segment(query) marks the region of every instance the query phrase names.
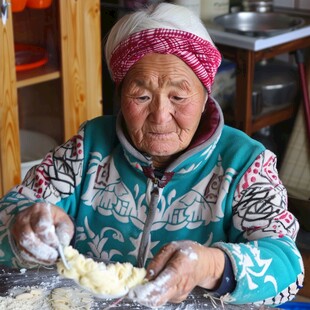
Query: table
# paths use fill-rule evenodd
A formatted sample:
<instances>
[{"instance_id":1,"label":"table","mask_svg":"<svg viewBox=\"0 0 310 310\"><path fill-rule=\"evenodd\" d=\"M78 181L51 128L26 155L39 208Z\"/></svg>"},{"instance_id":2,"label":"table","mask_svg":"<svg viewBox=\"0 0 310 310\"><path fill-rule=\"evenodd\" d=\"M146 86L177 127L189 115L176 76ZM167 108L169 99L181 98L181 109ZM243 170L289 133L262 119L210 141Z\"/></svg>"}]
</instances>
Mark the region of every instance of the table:
<instances>
[{"instance_id":1,"label":"table","mask_svg":"<svg viewBox=\"0 0 310 310\"><path fill-rule=\"evenodd\" d=\"M250 135L264 127L276 124L292 117L296 111L296 107L293 105L283 107L280 109L269 111L260 116L253 118L252 113L252 89L254 77L255 63L265 59L269 59L282 54L293 52L310 47L310 24L307 19L305 25L302 27L286 33L279 34L269 37L252 37L244 35L227 32L221 27L212 23L206 23L207 28L211 37L222 54L224 58L228 59L236 63L236 93L232 119L227 119L229 123Z\"/></svg>"},{"instance_id":2,"label":"table","mask_svg":"<svg viewBox=\"0 0 310 310\"><path fill-rule=\"evenodd\" d=\"M17 269L11 269L0 265L0 296L6 296L12 289L16 289L18 287L38 287L50 291L54 288L59 287L76 287L74 280L60 278L54 266L47 268L41 266L40 268L36 269L21 270ZM168 304L161 308L163 310L213 310L215 309L209 298L205 297L205 291L200 288L196 288L186 300L180 304ZM127 299L126 298L111 309L131 309L138 310L151 309ZM272 309L268 307L257 307L250 305L225 305L225 310L257 310ZM94 298L94 302L92 308L94 310L103 310L112 304L114 300L107 300ZM217 308L221 308L219 301Z\"/></svg>"}]
</instances>

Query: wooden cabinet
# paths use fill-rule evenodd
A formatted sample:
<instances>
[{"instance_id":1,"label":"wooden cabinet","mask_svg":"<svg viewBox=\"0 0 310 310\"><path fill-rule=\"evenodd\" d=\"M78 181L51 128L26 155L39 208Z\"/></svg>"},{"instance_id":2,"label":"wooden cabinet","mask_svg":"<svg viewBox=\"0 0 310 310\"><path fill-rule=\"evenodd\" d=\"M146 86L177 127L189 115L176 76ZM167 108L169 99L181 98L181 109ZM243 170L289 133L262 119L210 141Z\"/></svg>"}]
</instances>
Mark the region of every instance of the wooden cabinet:
<instances>
[{"instance_id":1,"label":"wooden cabinet","mask_svg":"<svg viewBox=\"0 0 310 310\"><path fill-rule=\"evenodd\" d=\"M6 193L10 188L20 182L20 168L21 164L19 132L20 128L34 128L40 132L51 133L59 144L76 133L80 124L86 120L102 114L101 65L100 0L53 0L52 6L44 10L32 10L28 8L19 13L12 13L9 5L8 19L5 24L0 20L0 182L0 197ZM32 44L45 44L50 57L47 64L39 68L16 73L15 62L14 41ZM46 116L51 116L48 123L44 120Z\"/></svg>"},{"instance_id":2,"label":"wooden cabinet","mask_svg":"<svg viewBox=\"0 0 310 310\"><path fill-rule=\"evenodd\" d=\"M217 44L217 46L222 53L224 57L235 62L236 64L236 101L233 113L227 116L227 120L234 126L242 130L250 135L267 126L273 125L291 118L295 113L295 106L292 105L278 110L271 111L254 119L252 115L252 92L255 67L255 63L256 63L264 59L269 59L282 54L289 53L293 53L297 50L301 50L310 47L310 36L302 38L293 40L292 41L257 51L230 46L223 44ZM228 119L230 115L234 115L232 119Z\"/></svg>"}]
</instances>

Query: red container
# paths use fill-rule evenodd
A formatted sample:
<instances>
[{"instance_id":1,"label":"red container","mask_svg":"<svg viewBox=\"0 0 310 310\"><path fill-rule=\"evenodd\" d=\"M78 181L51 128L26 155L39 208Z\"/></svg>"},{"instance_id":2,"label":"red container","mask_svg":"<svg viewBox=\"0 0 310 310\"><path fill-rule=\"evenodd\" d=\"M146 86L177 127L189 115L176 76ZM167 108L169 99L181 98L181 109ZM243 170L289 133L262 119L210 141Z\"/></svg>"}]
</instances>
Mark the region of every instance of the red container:
<instances>
[{"instance_id":1,"label":"red container","mask_svg":"<svg viewBox=\"0 0 310 310\"><path fill-rule=\"evenodd\" d=\"M29 8L36 9L45 9L49 7L51 5L52 1L53 0L27 0L26 6Z\"/></svg>"},{"instance_id":2,"label":"red container","mask_svg":"<svg viewBox=\"0 0 310 310\"><path fill-rule=\"evenodd\" d=\"M18 12L20 12L24 10L27 2L27 0L11 0L11 5L12 11L13 13Z\"/></svg>"}]
</instances>

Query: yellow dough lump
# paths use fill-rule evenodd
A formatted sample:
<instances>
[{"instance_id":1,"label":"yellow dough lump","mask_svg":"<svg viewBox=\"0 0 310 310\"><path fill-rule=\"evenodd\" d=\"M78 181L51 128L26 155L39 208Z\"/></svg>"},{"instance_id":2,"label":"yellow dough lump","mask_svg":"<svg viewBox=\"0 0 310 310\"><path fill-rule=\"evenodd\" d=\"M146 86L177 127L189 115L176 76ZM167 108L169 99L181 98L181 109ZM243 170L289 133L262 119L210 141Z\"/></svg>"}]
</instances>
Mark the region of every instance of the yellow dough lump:
<instances>
[{"instance_id":1,"label":"yellow dough lump","mask_svg":"<svg viewBox=\"0 0 310 310\"><path fill-rule=\"evenodd\" d=\"M97 295L110 296L120 296L126 294L129 289L145 281L146 271L144 268L136 268L130 263L112 263L107 265L102 262L96 262L91 258L87 258L76 250L70 246L64 248L64 254L71 268L67 270L60 260L57 264L58 273L64 277L72 279L86 289Z\"/></svg>"}]
</instances>

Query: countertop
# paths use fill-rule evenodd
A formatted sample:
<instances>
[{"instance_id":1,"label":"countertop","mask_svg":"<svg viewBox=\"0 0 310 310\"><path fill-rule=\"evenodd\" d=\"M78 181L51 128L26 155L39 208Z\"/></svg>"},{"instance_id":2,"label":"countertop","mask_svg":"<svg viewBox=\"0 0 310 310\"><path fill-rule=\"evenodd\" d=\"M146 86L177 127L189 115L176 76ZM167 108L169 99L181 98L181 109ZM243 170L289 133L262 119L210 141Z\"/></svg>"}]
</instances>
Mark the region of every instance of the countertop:
<instances>
[{"instance_id":1,"label":"countertop","mask_svg":"<svg viewBox=\"0 0 310 310\"><path fill-rule=\"evenodd\" d=\"M305 18L305 24L300 28L274 35L270 36L262 37L253 37L226 31L225 32L224 28L212 22L206 22L204 23L207 28L210 35L212 39L215 43L222 44L234 47L237 47L249 50L256 51L262 50L268 48L292 41L298 39L310 36L310 26L309 17L305 16L299 16ZM287 15L293 15L292 13ZM280 11L279 13L284 13Z\"/></svg>"}]
</instances>

